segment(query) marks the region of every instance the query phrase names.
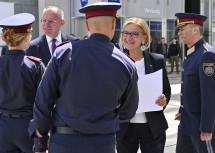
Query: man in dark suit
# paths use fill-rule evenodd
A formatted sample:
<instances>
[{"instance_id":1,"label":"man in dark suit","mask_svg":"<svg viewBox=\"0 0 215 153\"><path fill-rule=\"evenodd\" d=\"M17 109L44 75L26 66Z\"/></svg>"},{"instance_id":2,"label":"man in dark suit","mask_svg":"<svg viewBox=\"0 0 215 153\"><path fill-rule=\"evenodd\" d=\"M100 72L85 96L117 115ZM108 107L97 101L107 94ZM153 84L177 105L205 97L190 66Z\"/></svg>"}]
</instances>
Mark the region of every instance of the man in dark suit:
<instances>
[{"instance_id":1,"label":"man in dark suit","mask_svg":"<svg viewBox=\"0 0 215 153\"><path fill-rule=\"evenodd\" d=\"M164 55L165 60L166 62L167 56L167 52L168 46L166 42L165 43L165 39L166 38L162 37L160 43L157 45L156 50L157 53L160 54Z\"/></svg>"},{"instance_id":2,"label":"man in dark suit","mask_svg":"<svg viewBox=\"0 0 215 153\"><path fill-rule=\"evenodd\" d=\"M34 56L42 59L42 60L46 67L48 63L57 45L58 45L65 41L76 40L76 38L72 36L61 33L60 29L65 23L64 16L64 12L60 8L53 6L49 6L43 10L42 18L41 21L42 25L42 29L44 33L45 34L31 41L30 46L26 52L27 55L30 56Z\"/></svg>"}]
</instances>

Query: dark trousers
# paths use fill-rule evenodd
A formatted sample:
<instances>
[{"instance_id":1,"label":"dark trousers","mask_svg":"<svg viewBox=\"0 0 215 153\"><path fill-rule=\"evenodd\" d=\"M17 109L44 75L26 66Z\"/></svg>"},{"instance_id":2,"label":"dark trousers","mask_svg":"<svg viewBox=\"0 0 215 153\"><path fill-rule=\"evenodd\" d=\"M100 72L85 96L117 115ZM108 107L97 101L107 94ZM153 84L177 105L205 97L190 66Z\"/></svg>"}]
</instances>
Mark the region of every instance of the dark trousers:
<instances>
[{"instance_id":1,"label":"dark trousers","mask_svg":"<svg viewBox=\"0 0 215 153\"><path fill-rule=\"evenodd\" d=\"M183 135L183 134L180 127L178 129L178 134L176 148L176 153L215 153L215 139L213 135L213 139L210 141L201 141L200 136L191 136Z\"/></svg>"},{"instance_id":2,"label":"dark trousers","mask_svg":"<svg viewBox=\"0 0 215 153\"><path fill-rule=\"evenodd\" d=\"M164 133L158 137L157 138L153 138L151 131L147 123L130 123L130 124L122 140L121 139L117 139L117 153L137 153L140 146L140 148L142 153L163 153L164 151L165 144L166 138L166 134Z\"/></svg>"},{"instance_id":3,"label":"dark trousers","mask_svg":"<svg viewBox=\"0 0 215 153\"><path fill-rule=\"evenodd\" d=\"M32 153L33 141L33 139L31 139L28 133L28 127L29 123L32 118L33 117L20 118L16 119L2 116L0 116L0 153Z\"/></svg>"},{"instance_id":4,"label":"dark trousers","mask_svg":"<svg viewBox=\"0 0 215 153\"><path fill-rule=\"evenodd\" d=\"M48 152L51 153L115 153L115 134L97 135L84 135L80 134L80 135L67 134L63 134L53 133L50 138L49 144L49 148Z\"/></svg>"},{"instance_id":5,"label":"dark trousers","mask_svg":"<svg viewBox=\"0 0 215 153\"><path fill-rule=\"evenodd\" d=\"M174 62L176 66L176 71L179 72L179 57L177 56L171 56L169 60L170 60L171 66L171 72L175 71L174 70Z\"/></svg>"}]
</instances>

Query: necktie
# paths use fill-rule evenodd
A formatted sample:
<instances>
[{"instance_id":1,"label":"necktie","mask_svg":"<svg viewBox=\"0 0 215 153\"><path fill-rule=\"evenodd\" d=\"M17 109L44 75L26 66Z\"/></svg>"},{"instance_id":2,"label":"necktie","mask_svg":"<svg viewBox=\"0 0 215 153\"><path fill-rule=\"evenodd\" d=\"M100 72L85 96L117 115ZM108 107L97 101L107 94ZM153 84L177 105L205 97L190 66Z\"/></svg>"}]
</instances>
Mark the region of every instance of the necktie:
<instances>
[{"instance_id":1,"label":"necktie","mask_svg":"<svg viewBox=\"0 0 215 153\"><path fill-rule=\"evenodd\" d=\"M53 54L56 48L56 39L52 39L52 47L51 45L52 50L52 54Z\"/></svg>"}]
</instances>

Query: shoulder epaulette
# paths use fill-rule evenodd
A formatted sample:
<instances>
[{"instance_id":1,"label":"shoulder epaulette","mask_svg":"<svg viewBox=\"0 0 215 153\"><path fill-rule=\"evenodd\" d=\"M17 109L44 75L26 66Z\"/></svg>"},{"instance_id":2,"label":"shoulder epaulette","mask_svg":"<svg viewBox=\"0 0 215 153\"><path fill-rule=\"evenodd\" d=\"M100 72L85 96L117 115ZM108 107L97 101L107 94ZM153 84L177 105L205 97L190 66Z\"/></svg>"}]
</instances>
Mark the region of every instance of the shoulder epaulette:
<instances>
[{"instance_id":1,"label":"shoulder epaulette","mask_svg":"<svg viewBox=\"0 0 215 153\"><path fill-rule=\"evenodd\" d=\"M191 48L187 50L187 56L194 52L195 50L195 46L191 47Z\"/></svg>"},{"instance_id":2,"label":"shoulder epaulette","mask_svg":"<svg viewBox=\"0 0 215 153\"><path fill-rule=\"evenodd\" d=\"M207 48L206 44L203 44L203 48L204 46L205 51L209 51L208 46Z\"/></svg>"},{"instance_id":3,"label":"shoulder epaulette","mask_svg":"<svg viewBox=\"0 0 215 153\"><path fill-rule=\"evenodd\" d=\"M27 56L27 58L33 61L40 62L42 61L42 59L32 56Z\"/></svg>"},{"instance_id":4,"label":"shoulder epaulette","mask_svg":"<svg viewBox=\"0 0 215 153\"><path fill-rule=\"evenodd\" d=\"M71 42L72 41L65 41L60 44L56 46L58 47Z\"/></svg>"}]
</instances>

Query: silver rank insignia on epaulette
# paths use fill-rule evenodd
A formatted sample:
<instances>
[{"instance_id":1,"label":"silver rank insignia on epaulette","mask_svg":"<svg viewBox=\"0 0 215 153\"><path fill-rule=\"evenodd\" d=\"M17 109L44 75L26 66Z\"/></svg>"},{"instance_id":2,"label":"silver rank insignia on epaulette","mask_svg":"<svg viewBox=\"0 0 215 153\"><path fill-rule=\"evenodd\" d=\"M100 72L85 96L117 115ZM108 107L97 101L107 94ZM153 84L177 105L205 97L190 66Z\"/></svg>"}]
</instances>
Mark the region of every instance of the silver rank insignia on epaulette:
<instances>
[{"instance_id":1,"label":"silver rank insignia on epaulette","mask_svg":"<svg viewBox=\"0 0 215 153\"><path fill-rule=\"evenodd\" d=\"M191 47L188 51L187 49L187 56L194 52L195 50L195 46Z\"/></svg>"},{"instance_id":2,"label":"silver rank insignia on epaulette","mask_svg":"<svg viewBox=\"0 0 215 153\"><path fill-rule=\"evenodd\" d=\"M212 76L214 74L215 66L214 68L214 63L203 63L203 69L204 73L208 76Z\"/></svg>"},{"instance_id":3,"label":"silver rank insignia on epaulette","mask_svg":"<svg viewBox=\"0 0 215 153\"><path fill-rule=\"evenodd\" d=\"M208 46L207 48L206 44L203 44L203 48L204 46L205 51L209 51Z\"/></svg>"}]
</instances>

